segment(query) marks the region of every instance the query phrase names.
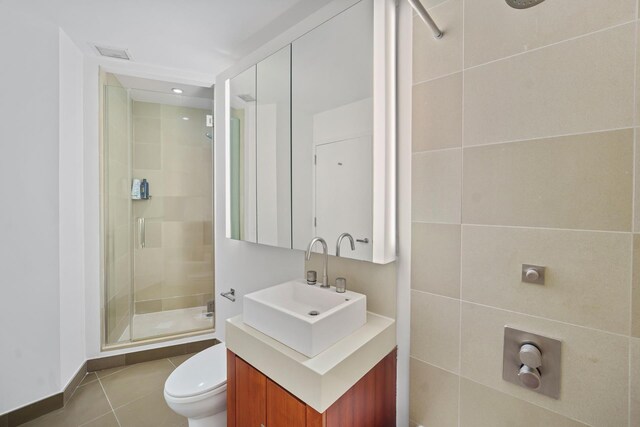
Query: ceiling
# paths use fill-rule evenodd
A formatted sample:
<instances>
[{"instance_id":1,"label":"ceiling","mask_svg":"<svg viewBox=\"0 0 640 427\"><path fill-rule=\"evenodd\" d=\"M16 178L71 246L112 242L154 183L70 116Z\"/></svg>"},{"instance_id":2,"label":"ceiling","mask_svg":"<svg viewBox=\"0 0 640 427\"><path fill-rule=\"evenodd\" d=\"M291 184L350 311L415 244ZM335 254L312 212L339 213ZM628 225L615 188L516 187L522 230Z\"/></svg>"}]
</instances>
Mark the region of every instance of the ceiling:
<instances>
[{"instance_id":1,"label":"ceiling","mask_svg":"<svg viewBox=\"0 0 640 427\"><path fill-rule=\"evenodd\" d=\"M3 5L8 4L52 22L61 27L87 55L97 55L94 44L127 49L136 63L203 74L213 77L227 68L240 58L330 2L329 0L91 0L2 0Z\"/></svg>"}]
</instances>

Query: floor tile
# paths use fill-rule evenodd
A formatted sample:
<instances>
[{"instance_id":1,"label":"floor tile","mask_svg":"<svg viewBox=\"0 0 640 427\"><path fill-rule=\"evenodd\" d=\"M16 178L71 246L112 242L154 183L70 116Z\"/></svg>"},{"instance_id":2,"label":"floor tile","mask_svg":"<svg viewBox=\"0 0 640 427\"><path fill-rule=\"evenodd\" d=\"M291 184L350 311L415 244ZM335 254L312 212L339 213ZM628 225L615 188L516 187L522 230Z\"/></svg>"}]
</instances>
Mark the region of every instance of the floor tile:
<instances>
[{"instance_id":1,"label":"floor tile","mask_svg":"<svg viewBox=\"0 0 640 427\"><path fill-rule=\"evenodd\" d=\"M175 367L166 359L132 365L121 371L105 377L100 380L111 403L114 409L127 404L155 392L162 391L164 387L164 382Z\"/></svg>"},{"instance_id":2,"label":"floor tile","mask_svg":"<svg viewBox=\"0 0 640 427\"><path fill-rule=\"evenodd\" d=\"M108 413L111 409L105 395L99 382L96 381L78 388L64 408L39 418L23 425L25 427L75 427L88 422Z\"/></svg>"},{"instance_id":3,"label":"floor tile","mask_svg":"<svg viewBox=\"0 0 640 427\"><path fill-rule=\"evenodd\" d=\"M178 366L191 357L197 353L189 353L191 354L182 355L169 358L169 359L173 365Z\"/></svg>"},{"instance_id":4,"label":"floor tile","mask_svg":"<svg viewBox=\"0 0 640 427\"><path fill-rule=\"evenodd\" d=\"M188 427L188 419L173 412L167 405L164 399L162 389L158 389L150 394L115 410L118 419L121 427Z\"/></svg>"},{"instance_id":5,"label":"floor tile","mask_svg":"<svg viewBox=\"0 0 640 427\"><path fill-rule=\"evenodd\" d=\"M98 418L80 426L81 427L118 427L120 426L113 412L110 412Z\"/></svg>"},{"instance_id":6,"label":"floor tile","mask_svg":"<svg viewBox=\"0 0 640 427\"><path fill-rule=\"evenodd\" d=\"M110 368L98 371L95 372L98 378L102 379L103 378L110 375L128 368L132 366L126 366L122 365L124 366L113 367L115 368Z\"/></svg>"},{"instance_id":7,"label":"floor tile","mask_svg":"<svg viewBox=\"0 0 640 427\"><path fill-rule=\"evenodd\" d=\"M89 373L87 373L83 380L82 380L78 386L83 386L97 380L98 378L97 374L93 372Z\"/></svg>"}]
</instances>

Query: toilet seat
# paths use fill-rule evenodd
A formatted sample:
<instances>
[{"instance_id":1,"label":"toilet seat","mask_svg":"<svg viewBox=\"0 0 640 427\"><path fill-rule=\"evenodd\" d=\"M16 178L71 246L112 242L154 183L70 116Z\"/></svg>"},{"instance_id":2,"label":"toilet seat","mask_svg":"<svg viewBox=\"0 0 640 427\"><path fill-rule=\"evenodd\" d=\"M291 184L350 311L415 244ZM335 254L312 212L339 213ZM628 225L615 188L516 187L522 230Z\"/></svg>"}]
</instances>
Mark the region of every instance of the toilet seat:
<instances>
[{"instance_id":1,"label":"toilet seat","mask_svg":"<svg viewBox=\"0 0 640 427\"><path fill-rule=\"evenodd\" d=\"M167 380L165 384L165 396L179 400L189 401L202 399L226 391L227 374L226 369L226 348L222 343L211 347L195 355L177 367Z\"/></svg>"}]
</instances>

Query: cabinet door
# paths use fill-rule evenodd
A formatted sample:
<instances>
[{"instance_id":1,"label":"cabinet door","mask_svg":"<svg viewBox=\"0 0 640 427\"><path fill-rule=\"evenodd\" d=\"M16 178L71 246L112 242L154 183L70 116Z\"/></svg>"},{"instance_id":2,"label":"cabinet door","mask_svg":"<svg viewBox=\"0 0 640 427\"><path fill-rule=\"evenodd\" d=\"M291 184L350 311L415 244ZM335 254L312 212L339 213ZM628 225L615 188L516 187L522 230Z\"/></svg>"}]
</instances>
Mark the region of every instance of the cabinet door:
<instances>
[{"instance_id":1,"label":"cabinet door","mask_svg":"<svg viewBox=\"0 0 640 427\"><path fill-rule=\"evenodd\" d=\"M236 382L235 386L236 398L236 427L266 427L266 408L267 386L267 379L263 374L241 359L237 357L235 358Z\"/></svg>"},{"instance_id":2,"label":"cabinet door","mask_svg":"<svg viewBox=\"0 0 640 427\"><path fill-rule=\"evenodd\" d=\"M306 423L306 405L274 382L268 379L267 384L267 427L304 427Z\"/></svg>"}]
</instances>

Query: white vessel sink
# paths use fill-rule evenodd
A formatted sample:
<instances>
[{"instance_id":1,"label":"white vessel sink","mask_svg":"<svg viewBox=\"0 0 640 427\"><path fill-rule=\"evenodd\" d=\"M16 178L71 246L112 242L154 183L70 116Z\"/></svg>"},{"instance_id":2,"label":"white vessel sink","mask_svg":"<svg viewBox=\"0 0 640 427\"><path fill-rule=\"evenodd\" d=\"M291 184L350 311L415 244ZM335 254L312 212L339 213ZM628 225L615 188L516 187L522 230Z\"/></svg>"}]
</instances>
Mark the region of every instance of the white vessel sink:
<instances>
[{"instance_id":1,"label":"white vessel sink","mask_svg":"<svg viewBox=\"0 0 640 427\"><path fill-rule=\"evenodd\" d=\"M308 357L313 357L355 331L366 323L366 296L355 292L336 293L334 287L322 288L318 285L309 285L302 281L291 281L245 295L243 299L243 322Z\"/></svg>"}]
</instances>

